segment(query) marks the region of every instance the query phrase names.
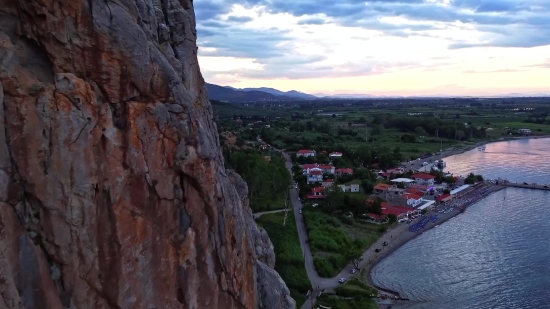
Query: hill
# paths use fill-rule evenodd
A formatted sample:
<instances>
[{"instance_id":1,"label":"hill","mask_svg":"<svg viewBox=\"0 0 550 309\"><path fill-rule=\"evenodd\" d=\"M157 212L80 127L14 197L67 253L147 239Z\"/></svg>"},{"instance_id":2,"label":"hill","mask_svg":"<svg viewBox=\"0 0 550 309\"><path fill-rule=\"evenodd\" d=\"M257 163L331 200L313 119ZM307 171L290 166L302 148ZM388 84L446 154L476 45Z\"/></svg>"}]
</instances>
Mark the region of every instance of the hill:
<instances>
[{"instance_id":1,"label":"hill","mask_svg":"<svg viewBox=\"0 0 550 309\"><path fill-rule=\"evenodd\" d=\"M269 101L308 100L317 99L315 96L293 90L285 92L272 88L263 87L259 88L244 88L240 89L227 86L221 86L207 83L206 86L211 100L217 100L229 102L246 102Z\"/></svg>"}]
</instances>

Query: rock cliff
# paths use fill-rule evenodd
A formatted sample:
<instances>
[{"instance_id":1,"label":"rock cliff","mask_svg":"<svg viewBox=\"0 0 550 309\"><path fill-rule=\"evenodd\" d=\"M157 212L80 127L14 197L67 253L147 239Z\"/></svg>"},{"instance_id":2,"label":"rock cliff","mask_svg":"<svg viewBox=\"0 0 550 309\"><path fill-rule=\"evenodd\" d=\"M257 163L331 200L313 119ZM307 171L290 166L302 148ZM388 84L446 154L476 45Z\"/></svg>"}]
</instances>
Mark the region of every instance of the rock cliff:
<instances>
[{"instance_id":1,"label":"rock cliff","mask_svg":"<svg viewBox=\"0 0 550 309\"><path fill-rule=\"evenodd\" d=\"M198 308L295 308L287 288L273 268L274 260L272 246L265 232L258 229L252 218L246 197L246 184L234 173L224 170L217 132L197 60L195 20L192 0L0 0L0 308L50 309L127 308L137 309Z\"/></svg>"}]
</instances>

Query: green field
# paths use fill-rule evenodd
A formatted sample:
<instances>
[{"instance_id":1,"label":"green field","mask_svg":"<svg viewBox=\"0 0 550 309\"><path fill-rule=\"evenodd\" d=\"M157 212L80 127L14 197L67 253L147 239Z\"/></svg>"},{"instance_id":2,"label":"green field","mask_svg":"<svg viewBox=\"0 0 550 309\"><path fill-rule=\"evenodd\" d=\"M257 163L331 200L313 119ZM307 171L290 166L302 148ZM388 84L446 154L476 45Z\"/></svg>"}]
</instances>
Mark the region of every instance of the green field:
<instances>
[{"instance_id":1,"label":"green field","mask_svg":"<svg viewBox=\"0 0 550 309\"><path fill-rule=\"evenodd\" d=\"M307 207L304 214L310 245L314 259L314 263L317 271L321 277L329 278L334 276L345 266L351 261L349 249L356 246L362 251L374 243L387 229L386 225L378 225L360 222L348 218L344 220L332 215Z\"/></svg>"},{"instance_id":2,"label":"green field","mask_svg":"<svg viewBox=\"0 0 550 309\"><path fill-rule=\"evenodd\" d=\"M260 217L256 222L266 230L273 244L276 257L275 269L286 283L291 292L291 296L297 301L297 308L300 308L305 300L305 294L311 287L304 265L304 261L302 251L300 246L298 234L294 216L292 212L289 212L285 226L283 226L284 214L282 211L281 213L267 214Z\"/></svg>"}]
</instances>

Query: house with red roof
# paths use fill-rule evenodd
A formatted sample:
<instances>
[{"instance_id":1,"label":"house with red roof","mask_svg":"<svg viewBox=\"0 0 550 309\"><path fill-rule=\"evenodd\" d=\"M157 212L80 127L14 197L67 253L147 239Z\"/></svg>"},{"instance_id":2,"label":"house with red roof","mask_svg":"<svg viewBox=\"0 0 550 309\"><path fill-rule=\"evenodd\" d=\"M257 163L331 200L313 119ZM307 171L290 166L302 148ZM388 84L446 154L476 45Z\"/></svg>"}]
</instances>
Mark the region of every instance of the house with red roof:
<instances>
[{"instance_id":1,"label":"house with red roof","mask_svg":"<svg viewBox=\"0 0 550 309\"><path fill-rule=\"evenodd\" d=\"M326 179L325 181L320 184L325 188L329 188L333 187L334 183L333 179Z\"/></svg>"},{"instance_id":2,"label":"house with red roof","mask_svg":"<svg viewBox=\"0 0 550 309\"><path fill-rule=\"evenodd\" d=\"M317 164L306 164L302 165L303 174L309 174L309 171L314 170L320 170Z\"/></svg>"},{"instance_id":3,"label":"house with red roof","mask_svg":"<svg viewBox=\"0 0 550 309\"><path fill-rule=\"evenodd\" d=\"M318 167L323 173L334 174L335 172L335 167L331 165L318 165Z\"/></svg>"},{"instance_id":4,"label":"house with red roof","mask_svg":"<svg viewBox=\"0 0 550 309\"><path fill-rule=\"evenodd\" d=\"M299 150L296 154L297 157L301 156L306 157L314 157L316 154L315 150Z\"/></svg>"},{"instance_id":5,"label":"house with red roof","mask_svg":"<svg viewBox=\"0 0 550 309\"><path fill-rule=\"evenodd\" d=\"M377 183L379 184L375 185L373 189L375 193L384 193L391 189L393 186L393 185L381 183Z\"/></svg>"},{"instance_id":6,"label":"house with red roof","mask_svg":"<svg viewBox=\"0 0 550 309\"><path fill-rule=\"evenodd\" d=\"M351 175L353 174L353 169L349 168L338 168L340 169L336 169L335 172L336 176Z\"/></svg>"},{"instance_id":7,"label":"house with red roof","mask_svg":"<svg viewBox=\"0 0 550 309\"><path fill-rule=\"evenodd\" d=\"M417 195L422 197L425 196L425 191L419 190L413 187L410 187L405 190L404 194L412 194Z\"/></svg>"},{"instance_id":8,"label":"house with red roof","mask_svg":"<svg viewBox=\"0 0 550 309\"><path fill-rule=\"evenodd\" d=\"M417 184L420 184L429 186L434 185L435 180L436 176L424 173L416 173L418 174L413 174L410 178L414 180Z\"/></svg>"},{"instance_id":9,"label":"house with red roof","mask_svg":"<svg viewBox=\"0 0 550 309\"><path fill-rule=\"evenodd\" d=\"M391 214L396 216L398 220L401 219L406 218L410 215L412 215L418 213L419 211L411 207L393 206L389 205L386 201L381 204L382 215L370 214L372 213L366 214L370 217L378 220L382 220L383 219L387 216Z\"/></svg>"},{"instance_id":10,"label":"house with red roof","mask_svg":"<svg viewBox=\"0 0 550 309\"><path fill-rule=\"evenodd\" d=\"M311 193L306 195L308 199L324 199L325 197L324 192L325 188L321 186L322 187L318 187L312 188Z\"/></svg>"},{"instance_id":11,"label":"house with red roof","mask_svg":"<svg viewBox=\"0 0 550 309\"><path fill-rule=\"evenodd\" d=\"M341 158L343 154L340 152L333 152L329 154L329 157L332 158Z\"/></svg>"},{"instance_id":12,"label":"house with red roof","mask_svg":"<svg viewBox=\"0 0 550 309\"><path fill-rule=\"evenodd\" d=\"M307 183L309 184L317 182L322 182L323 180L323 172L320 170L309 170L309 172L307 175Z\"/></svg>"},{"instance_id":13,"label":"house with red roof","mask_svg":"<svg viewBox=\"0 0 550 309\"><path fill-rule=\"evenodd\" d=\"M441 202L443 203L448 201L454 198L454 195L452 195L448 193L441 195L437 197L436 198L435 200L439 202Z\"/></svg>"},{"instance_id":14,"label":"house with red roof","mask_svg":"<svg viewBox=\"0 0 550 309\"><path fill-rule=\"evenodd\" d=\"M402 198L405 199L407 205L411 207L416 207L423 202L422 196L411 193L407 193L402 195Z\"/></svg>"}]
</instances>

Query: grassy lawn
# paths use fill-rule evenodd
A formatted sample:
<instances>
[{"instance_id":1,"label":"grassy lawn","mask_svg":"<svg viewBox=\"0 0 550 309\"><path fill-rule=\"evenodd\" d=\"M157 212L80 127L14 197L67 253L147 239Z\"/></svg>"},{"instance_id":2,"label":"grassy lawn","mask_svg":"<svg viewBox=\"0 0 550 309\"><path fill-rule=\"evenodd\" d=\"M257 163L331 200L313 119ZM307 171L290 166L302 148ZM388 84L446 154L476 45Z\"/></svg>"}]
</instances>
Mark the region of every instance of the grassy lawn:
<instances>
[{"instance_id":1,"label":"grassy lawn","mask_svg":"<svg viewBox=\"0 0 550 309\"><path fill-rule=\"evenodd\" d=\"M328 307L332 309L377 309L379 308L377 304L373 299L365 297L354 297L351 299L344 299L339 296L335 296L323 294L318 299L315 304L314 308L318 308L315 306L322 305Z\"/></svg>"},{"instance_id":2,"label":"grassy lawn","mask_svg":"<svg viewBox=\"0 0 550 309\"><path fill-rule=\"evenodd\" d=\"M286 197L282 197L276 200L269 200L255 201L251 201L251 207L254 211L255 212L259 212L275 210L284 209L285 207L285 201ZM258 204L261 203L261 205Z\"/></svg>"},{"instance_id":3,"label":"grassy lawn","mask_svg":"<svg viewBox=\"0 0 550 309\"><path fill-rule=\"evenodd\" d=\"M311 287L304 265L304 261L300 244L294 216L292 212L289 212L285 226L283 226L284 212L279 213L262 215L256 222L266 230L274 246L274 250L276 255L276 262L275 269L281 276L290 290L292 297L296 300L298 309L305 300L305 294Z\"/></svg>"},{"instance_id":4,"label":"grassy lawn","mask_svg":"<svg viewBox=\"0 0 550 309\"><path fill-rule=\"evenodd\" d=\"M371 298L377 296L378 292L359 279L352 279L341 285L335 289L336 295L343 297L360 297Z\"/></svg>"},{"instance_id":5,"label":"grassy lawn","mask_svg":"<svg viewBox=\"0 0 550 309\"><path fill-rule=\"evenodd\" d=\"M351 261L346 256L347 249L355 242L366 249L380 237L386 230L388 226L364 223L348 219L346 223L335 217L309 207L304 213L308 234L316 269L320 276L328 278L334 276L346 265Z\"/></svg>"}]
</instances>

